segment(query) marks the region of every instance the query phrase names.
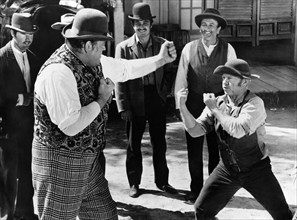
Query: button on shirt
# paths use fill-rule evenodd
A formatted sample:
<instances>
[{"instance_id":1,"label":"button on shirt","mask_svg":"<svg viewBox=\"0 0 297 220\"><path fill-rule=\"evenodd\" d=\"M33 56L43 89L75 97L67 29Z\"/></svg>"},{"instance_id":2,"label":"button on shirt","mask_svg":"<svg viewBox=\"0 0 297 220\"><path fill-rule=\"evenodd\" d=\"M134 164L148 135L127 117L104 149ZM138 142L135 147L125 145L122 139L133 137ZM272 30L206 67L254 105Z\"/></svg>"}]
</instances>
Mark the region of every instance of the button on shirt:
<instances>
[{"instance_id":1,"label":"button on shirt","mask_svg":"<svg viewBox=\"0 0 297 220\"><path fill-rule=\"evenodd\" d=\"M137 35L135 35L137 44L139 58L145 58L153 56L153 46L151 38L150 38L146 48L143 47ZM155 77L154 72L151 73L143 77L143 81L144 85L155 85Z\"/></svg>"}]
</instances>

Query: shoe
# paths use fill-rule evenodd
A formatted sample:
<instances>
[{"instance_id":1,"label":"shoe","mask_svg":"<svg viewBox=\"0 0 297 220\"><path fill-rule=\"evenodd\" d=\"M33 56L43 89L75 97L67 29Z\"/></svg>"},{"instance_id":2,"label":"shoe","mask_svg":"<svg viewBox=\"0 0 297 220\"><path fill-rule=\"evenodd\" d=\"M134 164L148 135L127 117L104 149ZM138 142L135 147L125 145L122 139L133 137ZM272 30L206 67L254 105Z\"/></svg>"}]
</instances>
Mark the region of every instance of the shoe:
<instances>
[{"instance_id":1,"label":"shoe","mask_svg":"<svg viewBox=\"0 0 297 220\"><path fill-rule=\"evenodd\" d=\"M168 184L162 186L160 186L162 187L158 186L157 187L164 192L171 194L177 194L178 192L175 188Z\"/></svg>"},{"instance_id":2,"label":"shoe","mask_svg":"<svg viewBox=\"0 0 297 220\"><path fill-rule=\"evenodd\" d=\"M190 192L186 194L185 197L185 203L191 205L193 205L195 202L198 196L198 194L196 193Z\"/></svg>"},{"instance_id":3,"label":"shoe","mask_svg":"<svg viewBox=\"0 0 297 220\"><path fill-rule=\"evenodd\" d=\"M129 196L133 198L135 198L139 197L140 193L140 190L138 185L132 185L130 188Z\"/></svg>"}]
</instances>

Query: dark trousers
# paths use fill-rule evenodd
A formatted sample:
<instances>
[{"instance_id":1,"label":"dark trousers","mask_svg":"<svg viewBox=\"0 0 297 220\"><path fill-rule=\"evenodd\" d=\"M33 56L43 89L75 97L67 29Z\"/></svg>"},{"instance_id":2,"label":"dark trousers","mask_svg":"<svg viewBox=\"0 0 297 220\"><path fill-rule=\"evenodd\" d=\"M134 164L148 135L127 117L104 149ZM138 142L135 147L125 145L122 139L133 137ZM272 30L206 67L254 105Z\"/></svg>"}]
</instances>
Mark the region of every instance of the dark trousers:
<instances>
[{"instance_id":1,"label":"dark trousers","mask_svg":"<svg viewBox=\"0 0 297 220\"><path fill-rule=\"evenodd\" d=\"M16 195L17 191L17 154L16 147L15 143L11 140L5 139L0 139L0 218L7 215L7 220L13 220L15 208Z\"/></svg>"},{"instance_id":2,"label":"dark trousers","mask_svg":"<svg viewBox=\"0 0 297 220\"><path fill-rule=\"evenodd\" d=\"M126 125L126 129L128 140L127 153L126 164L126 168L129 184L130 186L135 185L140 185L142 172L143 170L142 161L141 142L146 126L147 121L149 125L149 131L151 142L153 154L153 164L155 176L155 182L157 186L162 186L168 183L168 179L169 171L167 166L166 157L166 141L165 137L166 131L166 112L165 105L160 98L155 88L156 87L146 87L145 90L145 116L135 116L133 113L133 118L130 122L128 121Z\"/></svg>"},{"instance_id":3,"label":"dark trousers","mask_svg":"<svg viewBox=\"0 0 297 220\"><path fill-rule=\"evenodd\" d=\"M199 194L203 186L203 146L204 136L198 137L199 138L194 138L187 133L189 132L184 132L186 133L186 137L188 154L188 161L189 169L191 180L190 186L191 192L197 195ZM208 161L208 170L209 174L212 172L217 165L219 161L219 152L216 138L216 134L215 132L211 132L206 135L209 156Z\"/></svg>"},{"instance_id":4,"label":"dark trousers","mask_svg":"<svg viewBox=\"0 0 297 220\"><path fill-rule=\"evenodd\" d=\"M8 220L13 219L13 215L27 217L31 217L34 213L33 200L33 196L34 192L32 184L31 159L32 157L31 151L32 145L32 138L33 134L28 127L26 130L20 128L19 132L15 135L5 140L1 140L2 160L2 166L0 174L1 196L3 198L1 206L6 208L8 216Z\"/></svg>"},{"instance_id":5,"label":"dark trousers","mask_svg":"<svg viewBox=\"0 0 297 220\"><path fill-rule=\"evenodd\" d=\"M30 217L34 214L33 199L34 191L32 183L32 172L31 168L32 154L33 127L34 126L27 126L26 127L24 123L24 127L21 127L15 138L17 143L18 167L17 175L18 179L18 188L16 208L15 214L18 216Z\"/></svg>"},{"instance_id":6,"label":"dark trousers","mask_svg":"<svg viewBox=\"0 0 297 220\"><path fill-rule=\"evenodd\" d=\"M216 214L222 209L223 209L235 193L242 187L248 191L270 214L274 220L292 220L292 214L287 204L281 188L277 180L272 172L269 158L266 159L253 166L251 170L247 172L237 173L231 172L220 162L207 180L194 205L196 220L208 220L213 219Z\"/></svg>"}]
</instances>

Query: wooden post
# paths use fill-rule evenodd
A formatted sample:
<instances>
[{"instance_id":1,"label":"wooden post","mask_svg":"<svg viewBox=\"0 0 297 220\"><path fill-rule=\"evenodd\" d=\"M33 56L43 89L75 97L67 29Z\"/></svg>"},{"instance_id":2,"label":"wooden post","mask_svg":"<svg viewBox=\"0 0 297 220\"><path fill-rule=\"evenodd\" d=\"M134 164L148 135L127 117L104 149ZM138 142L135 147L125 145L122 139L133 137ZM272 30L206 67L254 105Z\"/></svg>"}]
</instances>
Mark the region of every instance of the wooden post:
<instances>
[{"instance_id":1,"label":"wooden post","mask_svg":"<svg viewBox=\"0 0 297 220\"><path fill-rule=\"evenodd\" d=\"M297 5L296 1L293 1L293 5L294 3L293 8L293 29L296 29L294 30L295 32L294 37L293 41L294 39L294 63L296 67L297 65L297 14L296 16L297 10Z\"/></svg>"},{"instance_id":2,"label":"wooden post","mask_svg":"<svg viewBox=\"0 0 297 220\"><path fill-rule=\"evenodd\" d=\"M123 4L122 0L116 0L116 6L114 12L114 42L115 46L119 43L123 41L124 39L124 17Z\"/></svg>"}]
</instances>

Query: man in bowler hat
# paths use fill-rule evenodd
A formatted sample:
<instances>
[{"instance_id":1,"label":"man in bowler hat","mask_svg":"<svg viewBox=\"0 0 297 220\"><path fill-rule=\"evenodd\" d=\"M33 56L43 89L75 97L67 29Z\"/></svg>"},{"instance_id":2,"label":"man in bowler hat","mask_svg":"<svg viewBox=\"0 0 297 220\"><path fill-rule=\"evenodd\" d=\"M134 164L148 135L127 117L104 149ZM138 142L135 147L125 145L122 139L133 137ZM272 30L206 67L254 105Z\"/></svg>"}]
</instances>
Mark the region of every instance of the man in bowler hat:
<instances>
[{"instance_id":1,"label":"man in bowler hat","mask_svg":"<svg viewBox=\"0 0 297 220\"><path fill-rule=\"evenodd\" d=\"M218 37L220 31L227 27L227 21L221 16L219 11L213 8L208 8L203 13L196 16L195 21L201 32L201 38L192 41L186 44L182 51L181 57L179 63L175 84L175 93L183 88L188 88L189 94L186 105L193 116L198 117L204 108L203 97L203 93L215 93L217 96L223 94L220 77L212 74L214 69L218 66L224 64L228 61L236 58L235 52L232 46ZM190 191L186 196L186 202L192 205L198 196L203 185L203 148L204 136L194 138L186 131L185 131L188 154L188 163L191 180L190 185ZM206 136L209 157L208 162L208 173L210 174L219 162L219 156L215 132L209 132Z\"/></svg>"},{"instance_id":2,"label":"man in bowler hat","mask_svg":"<svg viewBox=\"0 0 297 220\"><path fill-rule=\"evenodd\" d=\"M292 220L292 215L280 186L271 169L270 160L268 154L268 146L264 143L266 113L263 100L248 89L252 79L259 78L257 74L251 74L249 66L246 61L239 59L235 59L217 67L212 74L222 77L222 85L225 95L217 96L213 93L203 93L203 101L206 106L201 114L196 118L189 110L186 103L189 96L189 89L183 88L177 92L177 100L183 122L187 131L191 136L196 137L203 136L214 129L218 137L218 146L220 153L220 162L210 175L202 189L194 205L196 220L208 220L215 219L216 214L225 206L236 192L242 187L248 191L270 214L274 220Z\"/></svg>"},{"instance_id":3,"label":"man in bowler hat","mask_svg":"<svg viewBox=\"0 0 297 220\"><path fill-rule=\"evenodd\" d=\"M117 103L118 110L122 119L126 121L126 130L128 141L126 163L126 169L130 190L129 195L134 198L139 196L141 192L139 188L141 181L141 177L143 169L142 162L141 141L148 121L153 154L153 164L155 176L155 184L162 191L173 194L178 192L168 183L169 171L166 160L166 141L165 137L166 131L166 101L168 88L170 87L169 82L168 73L166 73L165 67L161 67L146 76L125 82L116 84L115 94ZM151 30L154 16L151 15L150 6L145 3L137 3L132 7L133 15L128 16L132 23L135 34L128 39L118 44L116 48L115 58L123 58L131 60L154 56L159 52L164 39L152 35Z\"/></svg>"},{"instance_id":4,"label":"man in bowler hat","mask_svg":"<svg viewBox=\"0 0 297 220\"><path fill-rule=\"evenodd\" d=\"M33 134L33 126L34 122L33 111L33 89L38 70L38 61L36 57L29 49L32 42L34 33L39 29L33 23L32 15L28 13L14 13L11 20L11 24L6 26L10 31L12 38L5 46L0 49L0 117L2 117L2 138L5 137L10 149L15 148L16 162L7 167L8 172L6 178L5 189L9 197L9 204L10 210L8 215L8 219L12 219L15 208L15 217L25 219L32 219L34 218L32 177L31 168L31 153ZM16 208L14 206L16 199Z\"/></svg>"},{"instance_id":5,"label":"man in bowler hat","mask_svg":"<svg viewBox=\"0 0 297 220\"><path fill-rule=\"evenodd\" d=\"M32 157L33 184L37 201L37 210L40 219L91 219L118 219L116 205L112 198L98 158L105 145L105 136L109 105L112 99L111 95L114 88L114 81L124 81L143 76L176 58L176 50L172 43L167 42L163 44L159 54L153 57L133 62L106 57L101 54L105 48L105 41L111 41L112 37L108 36L107 19L105 14L95 9L85 8L78 11L72 23L65 26L62 31L65 42L44 64L41 68L35 84L34 113L35 121Z\"/></svg>"}]
</instances>

